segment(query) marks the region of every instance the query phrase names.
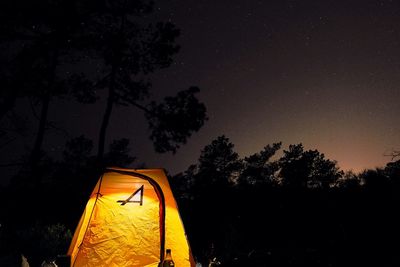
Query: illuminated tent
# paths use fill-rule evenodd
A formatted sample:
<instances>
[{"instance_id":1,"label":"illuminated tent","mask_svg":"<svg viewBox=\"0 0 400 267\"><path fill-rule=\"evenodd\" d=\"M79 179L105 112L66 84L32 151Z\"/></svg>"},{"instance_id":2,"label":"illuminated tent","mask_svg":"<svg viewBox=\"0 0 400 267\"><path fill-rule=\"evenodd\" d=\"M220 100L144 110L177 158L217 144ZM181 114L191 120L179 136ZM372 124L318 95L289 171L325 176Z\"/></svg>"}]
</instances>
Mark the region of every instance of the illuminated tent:
<instances>
[{"instance_id":1,"label":"illuminated tent","mask_svg":"<svg viewBox=\"0 0 400 267\"><path fill-rule=\"evenodd\" d=\"M175 265L180 267L195 266L177 206L164 171L160 169L135 170L110 168L101 176L92 193L73 237L68 253L71 258L71 266L141 266L156 267L164 257L166 249L171 249Z\"/></svg>"}]
</instances>

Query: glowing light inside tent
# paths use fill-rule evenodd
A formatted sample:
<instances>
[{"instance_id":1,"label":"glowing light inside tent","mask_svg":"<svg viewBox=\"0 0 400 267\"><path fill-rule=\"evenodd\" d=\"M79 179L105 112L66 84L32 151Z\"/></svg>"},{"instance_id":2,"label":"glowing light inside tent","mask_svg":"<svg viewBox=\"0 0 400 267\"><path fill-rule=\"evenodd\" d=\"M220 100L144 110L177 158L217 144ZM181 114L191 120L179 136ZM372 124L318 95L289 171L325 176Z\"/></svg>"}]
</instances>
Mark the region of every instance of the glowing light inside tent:
<instances>
[{"instance_id":1,"label":"glowing light inside tent","mask_svg":"<svg viewBox=\"0 0 400 267\"><path fill-rule=\"evenodd\" d=\"M177 266L188 267L195 267L194 263L177 206L167 179L163 170L132 170L118 169L105 173L94 189L74 236L68 253L71 257L71 266L119 266L124 267L141 266L157 267L160 261L161 242L164 242L164 248L172 248L175 262ZM144 179L139 175L146 175L149 179Z\"/></svg>"}]
</instances>

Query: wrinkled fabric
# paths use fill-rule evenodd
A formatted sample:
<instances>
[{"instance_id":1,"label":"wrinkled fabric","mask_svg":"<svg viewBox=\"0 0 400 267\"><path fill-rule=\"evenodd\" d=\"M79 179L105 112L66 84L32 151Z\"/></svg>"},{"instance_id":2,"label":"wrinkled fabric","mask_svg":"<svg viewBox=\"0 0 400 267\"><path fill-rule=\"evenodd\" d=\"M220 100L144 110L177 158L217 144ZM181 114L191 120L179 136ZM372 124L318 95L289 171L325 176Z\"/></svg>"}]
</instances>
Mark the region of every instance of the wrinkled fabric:
<instances>
[{"instance_id":1,"label":"wrinkled fabric","mask_svg":"<svg viewBox=\"0 0 400 267\"><path fill-rule=\"evenodd\" d=\"M131 266L140 266L157 267L160 260L160 203L155 190L149 182L142 178L114 172L106 172L98 182L92 193L73 237L68 253L71 257L71 266L114 266L118 267ZM165 199L165 248L172 249L172 256L176 266L182 267L189 266L195 266L176 203L164 171L160 169L146 170L138 170L116 169L145 175L156 181L162 189ZM140 201L140 191L132 197L135 191L141 188L143 185L143 193L142 204L134 202L127 202L122 206L123 201Z\"/></svg>"}]
</instances>

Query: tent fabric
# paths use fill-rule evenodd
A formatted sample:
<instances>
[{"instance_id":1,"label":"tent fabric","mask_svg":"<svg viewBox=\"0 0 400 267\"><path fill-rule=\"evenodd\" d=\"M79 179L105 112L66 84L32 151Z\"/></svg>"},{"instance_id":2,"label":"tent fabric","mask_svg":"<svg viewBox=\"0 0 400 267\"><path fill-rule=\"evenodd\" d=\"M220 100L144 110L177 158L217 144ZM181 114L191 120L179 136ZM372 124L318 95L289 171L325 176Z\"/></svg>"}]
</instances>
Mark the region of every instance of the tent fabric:
<instances>
[{"instance_id":1,"label":"tent fabric","mask_svg":"<svg viewBox=\"0 0 400 267\"><path fill-rule=\"evenodd\" d=\"M175 265L180 267L195 266L188 242L175 200L166 176L164 170L160 169L133 170L127 169L113 168L106 171L99 179L88 201L72 240L68 253L71 258L71 266L116 266L120 267L127 266L141 266L156 267L163 258L165 249L171 249Z\"/></svg>"}]
</instances>

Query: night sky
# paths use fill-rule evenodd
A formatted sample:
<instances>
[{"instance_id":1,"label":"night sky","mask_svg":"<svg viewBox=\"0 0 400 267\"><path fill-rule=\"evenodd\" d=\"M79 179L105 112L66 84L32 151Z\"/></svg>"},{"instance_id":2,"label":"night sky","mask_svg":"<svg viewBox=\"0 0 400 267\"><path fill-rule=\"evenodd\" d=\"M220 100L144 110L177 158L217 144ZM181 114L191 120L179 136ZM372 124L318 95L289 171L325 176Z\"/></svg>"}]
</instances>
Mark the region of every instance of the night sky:
<instances>
[{"instance_id":1,"label":"night sky","mask_svg":"<svg viewBox=\"0 0 400 267\"><path fill-rule=\"evenodd\" d=\"M174 155L157 155L147 137L147 125L141 113L133 108L116 108L113 112L108 135L109 139L124 137L131 139L132 153L138 157L137 163L145 162L148 167L162 167L172 174L183 171L191 164L196 162L202 148L219 135L225 134L235 145L236 151L243 157L260 151L265 145L281 141L285 150L289 144L303 143L306 149L317 149L330 159L337 160L341 169L358 171L385 165L391 158L383 155L400 146L400 1L244 1L232 0L226 1L173 0L156 2L155 18L163 21L169 20L182 30L178 42L182 47L172 67L153 74L153 97L158 99L194 85L202 90L198 96L207 106L209 119L201 130L190 138L187 144ZM104 108L104 102L98 102L96 106L72 104L69 100L51 104L53 119L72 136L84 134L96 140ZM45 144L50 153L58 153L62 150L64 134L52 132L52 139Z\"/></svg>"},{"instance_id":2,"label":"night sky","mask_svg":"<svg viewBox=\"0 0 400 267\"><path fill-rule=\"evenodd\" d=\"M391 159L382 155L400 146L400 1L199 1L170 1L159 9L170 20L181 28L182 32L179 42L182 46L176 65L165 72L156 84L163 88L167 85L173 88L194 84L203 89L201 97L207 104L210 120L167 165L172 169L184 167L197 159L200 149L218 134L226 134L236 146L237 151L243 156L260 151L265 144L282 141L284 149L290 144L302 142L307 149L318 149L331 159L337 160L341 169L358 171L386 164Z\"/></svg>"}]
</instances>

